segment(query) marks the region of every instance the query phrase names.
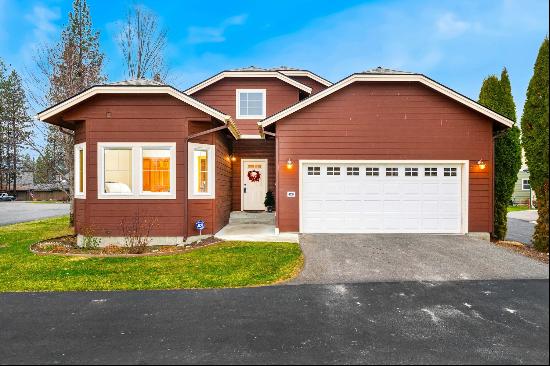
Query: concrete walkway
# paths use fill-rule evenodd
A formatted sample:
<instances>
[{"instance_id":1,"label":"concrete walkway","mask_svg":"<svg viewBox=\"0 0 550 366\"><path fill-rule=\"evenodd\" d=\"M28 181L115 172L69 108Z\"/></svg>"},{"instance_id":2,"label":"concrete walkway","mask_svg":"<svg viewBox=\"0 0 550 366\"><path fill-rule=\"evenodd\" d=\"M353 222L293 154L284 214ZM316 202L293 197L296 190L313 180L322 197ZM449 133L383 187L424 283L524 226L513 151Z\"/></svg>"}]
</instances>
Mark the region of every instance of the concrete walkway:
<instances>
[{"instance_id":1,"label":"concrete walkway","mask_svg":"<svg viewBox=\"0 0 550 366\"><path fill-rule=\"evenodd\" d=\"M264 242L289 242L298 243L299 237L297 233L276 233L275 226L275 213L271 212L255 212L233 211L230 216L229 223L214 236L227 241L241 241Z\"/></svg>"},{"instance_id":2,"label":"concrete walkway","mask_svg":"<svg viewBox=\"0 0 550 366\"><path fill-rule=\"evenodd\" d=\"M263 242L289 242L298 243L300 237L295 233L284 233L276 234L275 227L274 225L266 224L229 224L217 233L214 236L227 241L240 241Z\"/></svg>"}]
</instances>

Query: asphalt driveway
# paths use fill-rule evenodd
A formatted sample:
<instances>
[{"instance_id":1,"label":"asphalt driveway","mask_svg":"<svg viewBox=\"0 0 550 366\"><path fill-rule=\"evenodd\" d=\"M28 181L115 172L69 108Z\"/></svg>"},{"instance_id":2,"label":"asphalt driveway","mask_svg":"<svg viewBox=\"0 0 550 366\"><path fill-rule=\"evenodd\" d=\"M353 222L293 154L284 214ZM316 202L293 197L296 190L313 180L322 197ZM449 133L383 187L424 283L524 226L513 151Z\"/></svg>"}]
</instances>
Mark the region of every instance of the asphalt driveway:
<instances>
[{"instance_id":1,"label":"asphalt driveway","mask_svg":"<svg viewBox=\"0 0 550 366\"><path fill-rule=\"evenodd\" d=\"M369 234L340 235L336 234L305 234L300 236L300 243L305 256L305 266L302 272L291 284L307 284L350 283L380 281L449 281L505 279L549 279L548 266L529 258L520 255L503 248L497 247L485 241L461 235L389 234L380 235Z\"/></svg>"},{"instance_id":2,"label":"asphalt driveway","mask_svg":"<svg viewBox=\"0 0 550 366\"><path fill-rule=\"evenodd\" d=\"M532 237L534 233L535 223L538 217L538 213L537 210L526 210L524 211L516 211L508 213L507 218L507 224L508 232L507 230L506 240L517 241L526 244L531 245Z\"/></svg>"},{"instance_id":3,"label":"asphalt driveway","mask_svg":"<svg viewBox=\"0 0 550 366\"><path fill-rule=\"evenodd\" d=\"M37 220L45 218L65 215L69 215L69 204L61 203L37 203L29 202L16 201L12 202L0 202L0 226L29 221Z\"/></svg>"}]
</instances>

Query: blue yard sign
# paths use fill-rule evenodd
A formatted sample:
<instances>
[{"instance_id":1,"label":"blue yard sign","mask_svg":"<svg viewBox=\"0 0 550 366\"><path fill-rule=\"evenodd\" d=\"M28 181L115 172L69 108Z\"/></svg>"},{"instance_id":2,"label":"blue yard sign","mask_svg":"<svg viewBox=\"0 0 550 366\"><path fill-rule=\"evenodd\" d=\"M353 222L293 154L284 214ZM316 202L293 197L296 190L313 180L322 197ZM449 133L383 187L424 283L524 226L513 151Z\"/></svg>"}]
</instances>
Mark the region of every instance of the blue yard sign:
<instances>
[{"instance_id":1,"label":"blue yard sign","mask_svg":"<svg viewBox=\"0 0 550 366\"><path fill-rule=\"evenodd\" d=\"M205 222L202 220L198 220L197 222L196 220L195 226L196 230L199 230L199 235L202 235L202 231L205 227Z\"/></svg>"}]
</instances>

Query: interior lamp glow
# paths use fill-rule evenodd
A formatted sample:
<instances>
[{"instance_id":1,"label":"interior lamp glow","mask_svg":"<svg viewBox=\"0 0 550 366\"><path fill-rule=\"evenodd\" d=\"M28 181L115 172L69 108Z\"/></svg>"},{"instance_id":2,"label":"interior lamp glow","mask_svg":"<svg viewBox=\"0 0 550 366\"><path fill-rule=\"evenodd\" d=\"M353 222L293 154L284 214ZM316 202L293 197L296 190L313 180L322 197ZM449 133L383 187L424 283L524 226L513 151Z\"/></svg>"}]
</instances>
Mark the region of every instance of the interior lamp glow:
<instances>
[{"instance_id":1,"label":"interior lamp glow","mask_svg":"<svg viewBox=\"0 0 550 366\"><path fill-rule=\"evenodd\" d=\"M287 169L292 169L293 165L293 161L289 158L286 165L287 167Z\"/></svg>"},{"instance_id":2,"label":"interior lamp glow","mask_svg":"<svg viewBox=\"0 0 550 366\"><path fill-rule=\"evenodd\" d=\"M486 168L486 164L481 158L477 163L478 166L480 170L484 170Z\"/></svg>"}]
</instances>

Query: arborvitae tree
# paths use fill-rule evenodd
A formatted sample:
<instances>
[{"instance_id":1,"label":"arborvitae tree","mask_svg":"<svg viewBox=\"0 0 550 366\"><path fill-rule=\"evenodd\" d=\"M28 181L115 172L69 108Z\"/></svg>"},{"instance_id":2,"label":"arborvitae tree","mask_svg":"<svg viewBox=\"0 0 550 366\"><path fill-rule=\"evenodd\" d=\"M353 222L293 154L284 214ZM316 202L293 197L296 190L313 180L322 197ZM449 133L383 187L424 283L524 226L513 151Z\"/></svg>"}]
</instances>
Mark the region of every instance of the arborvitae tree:
<instances>
[{"instance_id":1,"label":"arborvitae tree","mask_svg":"<svg viewBox=\"0 0 550 366\"><path fill-rule=\"evenodd\" d=\"M540 48L534 67L534 73L529 84L521 122L522 128L522 140L530 176L530 184L537 197L538 218L533 239L534 247L541 251L548 251L549 231L549 125L549 39L545 38Z\"/></svg>"},{"instance_id":2,"label":"arborvitae tree","mask_svg":"<svg viewBox=\"0 0 550 366\"><path fill-rule=\"evenodd\" d=\"M494 195L494 228L493 235L495 239L502 240L506 237L507 229L507 208L512 196L520 167L521 167L521 157L520 130L515 124L510 129L500 132L495 140L494 174L495 178ZM492 75L485 79L482 86L479 97L479 103L516 122L516 117L515 104L511 92L511 86L506 68L502 70L500 81L497 76Z\"/></svg>"}]
</instances>

